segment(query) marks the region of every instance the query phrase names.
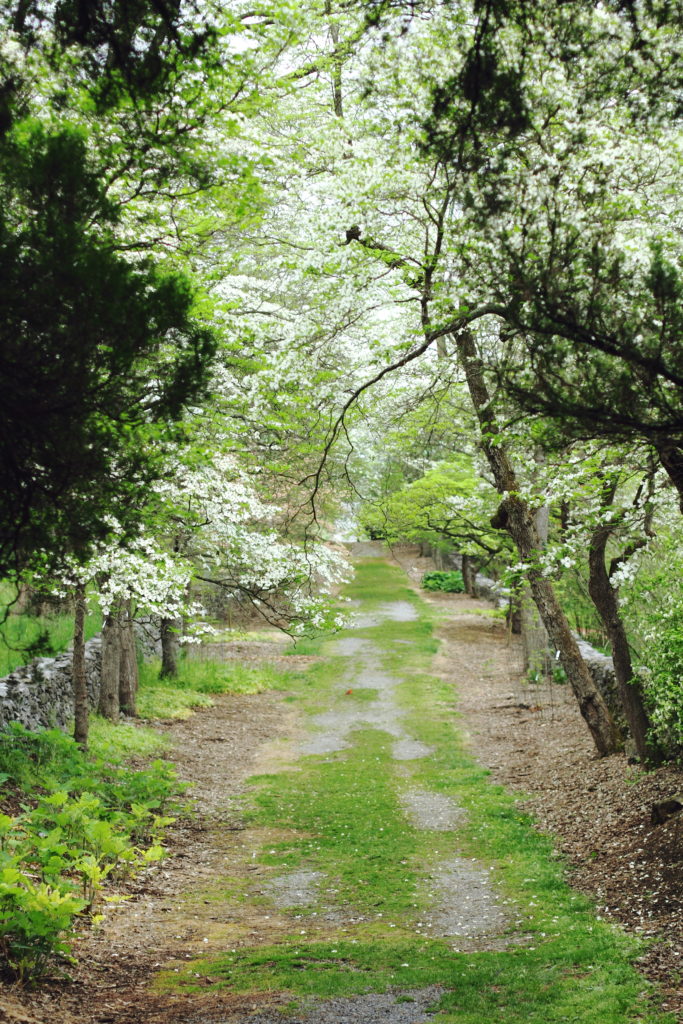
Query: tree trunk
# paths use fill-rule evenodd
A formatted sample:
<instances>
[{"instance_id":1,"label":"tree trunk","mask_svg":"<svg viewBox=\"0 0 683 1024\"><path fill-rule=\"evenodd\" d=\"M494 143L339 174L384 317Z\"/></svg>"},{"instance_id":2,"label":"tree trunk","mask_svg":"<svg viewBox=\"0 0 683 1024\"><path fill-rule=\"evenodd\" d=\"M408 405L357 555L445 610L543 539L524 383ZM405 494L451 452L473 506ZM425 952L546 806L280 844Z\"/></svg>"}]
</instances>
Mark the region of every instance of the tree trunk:
<instances>
[{"instance_id":1,"label":"tree trunk","mask_svg":"<svg viewBox=\"0 0 683 1024\"><path fill-rule=\"evenodd\" d=\"M673 442L659 442L655 446L662 465L678 493L679 499L679 507L683 513L683 451L678 445Z\"/></svg>"},{"instance_id":2,"label":"tree trunk","mask_svg":"<svg viewBox=\"0 0 683 1024\"><path fill-rule=\"evenodd\" d=\"M343 118L342 64L342 60L339 57L333 56L332 61L332 87L333 107L335 115L339 119ZM330 34L333 45L336 51L339 44L340 34L338 26L333 20L330 25ZM330 0L326 0L325 7L325 12L328 16L332 14L332 9Z\"/></svg>"},{"instance_id":3,"label":"tree trunk","mask_svg":"<svg viewBox=\"0 0 683 1024\"><path fill-rule=\"evenodd\" d=\"M507 612L506 619L508 627L511 633L517 635L521 635L522 629L521 595L519 589L515 588L511 593L510 597L510 601Z\"/></svg>"},{"instance_id":4,"label":"tree trunk","mask_svg":"<svg viewBox=\"0 0 683 1024\"><path fill-rule=\"evenodd\" d=\"M476 572L476 567L470 555L464 554L461 557L461 568L463 579L464 588L466 593L471 596L476 596L476 586L475 582Z\"/></svg>"},{"instance_id":5,"label":"tree trunk","mask_svg":"<svg viewBox=\"0 0 683 1024\"><path fill-rule=\"evenodd\" d=\"M589 548L589 593L607 633L611 647L617 686L624 714L639 757L647 762L656 759L656 751L648 742L649 721L643 702L641 689L634 677L627 636L619 610L617 594L611 584L605 561L607 544L611 531L609 526L601 526L594 531Z\"/></svg>"},{"instance_id":6,"label":"tree trunk","mask_svg":"<svg viewBox=\"0 0 683 1024\"><path fill-rule=\"evenodd\" d=\"M523 588L520 597L520 620L525 672L529 679L540 682L550 677L552 670L552 664L548 633L543 623L528 586ZM538 535L539 543L543 549L547 546L549 531L549 508L545 505L536 510L533 515L534 526ZM545 462L544 454L537 450L534 459L537 466ZM538 475L534 470L534 483Z\"/></svg>"},{"instance_id":7,"label":"tree trunk","mask_svg":"<svg viewBox=\"0 0 683 1024\"><path fill-rule=\"evenodd\" d=\"M120 634L119 700L121 712L126 715L132 717L136 715L136 697L138 686L138 675L136 649L130 599L123 604L119 624Z\"/></svg>"},{"instance_id":8,"label":"tree trunk","mask_svg":"<svg viewBox=\"0 0 683 1024\"><path fill-rule=\"evenodd\" d=\"M74 738L76 742L83 750L87 750L88 738L89 710L85 658L85 642L84 638L86 611L86 602L85 589L84 585L78 585L75 594L75 610L73 644L72 670L74 699Z\"/></svg>"},{"instance_id":9,"label":"tree trunk","mask_svg":"<svg viewBox=\"0 0 683 1024\"><path fill-rule=\"evenodd\" d=\"M98 713L110 721L119 721L119 684L121 655L119 622L115 615L110 612L105 618L102 631L102 651L101 682L98 709Z\"/></svg>"},{"instance_id":10,"label":"tree trunk","mask_svg":"<svg viewBox=\"0 0 683 1024\"><path fill-rule=\"evenodd\" d=\"M566 618L549 580L543 576L538 561L542 546L530 507L518 494L517 480L506 450L498 441L492 442L491 438L499 438L499 432L479 357L470 331L462 331L456 338L461 363L465 372L472 403L481 428L482 446L499 492L503 497L500 512L501 519L515 543L522 561L528 566L527 575L533 598L551 642L556 649L600 757L613 753L618 749L618 735L608 709L583 660Z\"/></svg>"},{"instance_id":11,"label":"tree trunk","mask_svg":"<svg viewBox=\"0 0 683 1024\"><path fill-rule=\"evenodd\" d=\"M539 682L548 678L551 673L551 654L548 633L544 626L534 600L529 586L524 586L520 592L519 614L520 632L522 644L523 662L523 670L529 680L535 682Z\"/></svg>"},{"instance_id":12,"label":"tree trunk","mask_svg":"<svg viewBox=\"0 0 683 1024\"><path fill-rule=\"evenodd\" d=\"M552 663L548 633L541 619L538 608L530 593L529 588L525 586L520 596L520 622L522 645L524 656L524 671L529 678L539 682L544 679L548 679L552 671ZM541 548L545 548L548 543L548 532L550 517L548 506L544 505L533 514L533 524L536 528ZM543 462L543 457L537 453L535 460L537 464Z\"/></svg>"},{"instance_id":13,"label":"tree trunk","mask_svg":"<svg viewBox=\"0 0 683 1024\"><path fill-rule=\"evenodd\" d=\"M162 659L160 673L160 678L176 678L178 674L177 660L178 656L178 639L179 621L168 618L162 618L160 624L161 653Z\"/></svg>"}]
</instances>

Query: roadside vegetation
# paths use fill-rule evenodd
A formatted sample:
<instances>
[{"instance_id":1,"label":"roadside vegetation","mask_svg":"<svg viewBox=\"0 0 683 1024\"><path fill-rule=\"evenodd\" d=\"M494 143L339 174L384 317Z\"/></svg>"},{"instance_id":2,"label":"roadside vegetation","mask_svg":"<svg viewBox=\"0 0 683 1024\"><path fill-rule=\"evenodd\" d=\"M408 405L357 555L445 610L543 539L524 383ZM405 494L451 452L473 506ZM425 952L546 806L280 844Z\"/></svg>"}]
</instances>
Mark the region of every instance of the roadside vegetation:
<instances>
[{"instance_id":1,"label":"roadside vegetation","mask_svg":"<svg viewBox=\"0 0 683 1024\"><path fill-rule=\"evenodd\" d=\"M164 733L134 721L111 722L94 715L91 722L89 752L84 754L73 739L54 729L34 733L15 723L0 732L0 948L10 976L27 983L64 969L70 960L73 936L84 925L98 922L108 903L125 897L125 882L165 857L164 835L177 816L189 811L188 796L171 763L159 757L171 751L171 740ZM181 658L177 678L158 680L159 664L142 662L139 697L140 720L159 721L189 716L194 708L209 707L217 693L249 694L289 686L294 673L191 658Z\"/></svg>"},{"instance_id":2,"label":"roadside vegetation","mask_svg":"<svg viewBox=\"0 0 683 1024\"><path fill-rule=\"evenodd\" d=\"M19 611L15 602L17 589L6 583L0 585L0 678L6 676L16 668L38 657L44 656L49 657L65 651L73 642L74 626L74 612L65 607L63 602L44 602L42 607L29 607ZM85 623L85 641L91 638L101 629L102 617L97 607L93 607L88 613Z\"/></svg>"}]
</instances>

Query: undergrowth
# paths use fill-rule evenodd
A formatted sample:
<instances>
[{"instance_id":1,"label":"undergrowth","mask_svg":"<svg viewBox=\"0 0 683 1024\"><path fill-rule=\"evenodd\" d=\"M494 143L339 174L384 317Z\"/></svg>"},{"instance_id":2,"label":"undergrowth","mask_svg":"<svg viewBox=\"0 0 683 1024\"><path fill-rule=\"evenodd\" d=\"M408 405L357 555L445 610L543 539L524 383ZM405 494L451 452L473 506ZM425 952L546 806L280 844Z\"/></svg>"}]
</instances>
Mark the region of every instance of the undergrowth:
<instances>
[{"instance_id":1,"label":"undergrowth","mask_svg":"<svg viewBox=\"0 0 683 1024\"><path fill-rule=\"evenodd\" d=\"M115 727L94 722L92 746L96 756L86 756L71 738L54 729L33 734L15 722L0 733L0 805L5 813L0 813L0 951L12 974L22 982L39 978L53 966L55 955L68 961L74 927L79 917L96 915L97 903L107 902L106 882L122 880L163 857L162 835L180 806L178 799L182 788L171 765L158 759L143 770L118 766L122 755L157 749L148 734L133 738L134 727L122 728L120 744L115 737Z\"/></svg>"}]
</instances>

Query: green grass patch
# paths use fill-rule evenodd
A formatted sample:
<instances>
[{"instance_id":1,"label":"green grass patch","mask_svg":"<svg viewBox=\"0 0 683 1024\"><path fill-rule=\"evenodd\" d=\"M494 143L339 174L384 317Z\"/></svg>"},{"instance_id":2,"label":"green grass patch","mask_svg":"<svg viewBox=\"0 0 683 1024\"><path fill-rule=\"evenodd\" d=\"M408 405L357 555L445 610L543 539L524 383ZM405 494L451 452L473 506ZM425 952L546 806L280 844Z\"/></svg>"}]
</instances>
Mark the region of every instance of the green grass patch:
<instances>
[{"instance_id":1,"label":"green grass patch","mask_svg":"<svg viewBox=\"0 0 683 1024\"><path fill-rule=\"evenodd\" d=\"M268 665L245 665L235 661L220 661L209 658L184 657L179 660L178 677L159 679L160 663L158 658L140 664L140 686L137 705L139 716L144 719L176 719L189 717L194 709L213 706L211 695L227 693L238 694L256 694L267 690L286 689L300 676L299 672L282 671Z\"/></svg>"},{"instance_id":2,"label":"green grass patch","mask_svg":"<svg viewBox=\"0 0 683 1024\"><path fill-rule=\"evenodd\" d=\"M172 744L170 738L154 729L138 724L120 722L113 723L97 715L91 715L89 723L89 738L88 742L90 754L95 760L117 765L126 759L157 757L170 749Z\"/></svg>"},{"instance_id":3,"label":"green grass patch","mask_svg":"<svg viewBox=\"0 0 683 1024\"><path fill-rule=\"evenodd\" d=\"M320 656L322 652L325 641L324 636L318 636L314 637L303 637L295 639L290 646L284 649L284 653L288 655L295 656L301 655L308 656Z\"/></svg>"},{"instance_id":4,"label":"green grass patch","mask_svg":"<svg viewBox=\"0 0 683 1024\"><path fill-rule=\"evenodd\" d=\"M194 962L187 971L166 977L168 987L188 992L206 990L206 978L210 978L214 988L238 991L287 990L296 1000L310 995L328 998L399 989L418 989L437 984L447 989L438 1005L443 1024L483 1024L490 1021L508 1024L558 1024L570 1021L585 1024L624 1024L629 1021L653 1024L674 1020L649 1011L639 998L641 985L623 958L624 950L596 940L585 953L590 954L586 962L569 964L553 957L551 947L458 955L441 941L354 941L344 937L324 942L301 941L301 936L292 935L286 944L237 950L218 959ZM621 969L606 970L596 962L610 953L622 958Z\"/></svg>"},{"instance_id":5,"label":"green grass patch","mask_svg":"<svg viewBox=\"0 0 683 1024\"><path fill-rule=\"evenodd\" d=\"M65 651L73 642L74 619L72 614L59 613L37 616L26 612L19 614L10 613L0 627L0 678L4 677L20 666L28 663L37 657L52 656ZM85 639L90 639L101 629L102 617L99 609L92 609L87 615L85 627ZM4 613L8 603L13 600L15 593L12 587L5 585L0 587L0 613Z\"/></svg>"},{"instance_id":6,"label":"green grass patch","mask_svg":"<svg viewBox=\"0 0 683 1024\"><path fill-rule=\"evenodd\" d=\"M406 580L405 574L395 566L382 560L369 559L356 562L354 578L344 588L344 596L356 601L362 601L368 610L381 603L389 601L407 601L417 606L419 599Z\"/></svg>"},{"instance_id":7,"label":"green grass patch","mask_svg":"<svg viewBox=\"0 0 683 1024\"><path fill-rule=\"evenodd\" d=\"M390 743L385 733L368 730L356 735L358 742L351 750L327 763L316 757L302 770L263 779L253 815L255 824L294 830L309 835L291 844L281 844L261 856L264 863L291 865L302 861L313 863L333 880L339 903L352 905L365 913L392 915L412 914L416 903L414 855L419 846L416 831L403 818L391 771Z\"/></svg>"},{"instance_id":8,"label":"green grass patch","mask_svg":"<svg viewBox=\"0 0 683 1024\"><path fill-rule=\"evenodd\" d=\"M263 849L260 861L284 869L302 865L326 873L321 898L346 906L349 918L362 914L367 920L342 927L336 934L309 913L298 921L289 937L275 945L242 948L196 961L161 979L165 987L206 991L207 983L237 991L280 990L297 1000L310 995L324 997L440 985L445 989L440 1004L443 1024L552 1024L569 1021L584 1024L663 1024L673 1018L659 1013L646 999L647 986L632 966L639 943L596 916L589 901L566 885L563 866L548 838L540 835L509 793L491 783L487 772L468 757L455 728L455 716L445 710L453 701L453 689L428 673L433 644L431 612L404 586L402 573L391 565L373 560L362 564L349 593L363 596L365 608L387 601L410 600L421 612L416 622L384 624L357 632L379 646L381 671L393 673L399 684L396 692L412 736L433 748L433 755L399 766L391 758L392 737L376 729L355 730L349 748L330 755L302 757L294 770L259 778L251 819L262 827L286 830L288 837ZM456 855L474 859L489 875L508 916L508 949L457 953L451 943L417 933L428 896L431 865ZM332 657L318 663L294 690L303 708L313 712L351 700L353 657L341 658L331 643ZM405 789L426 789L449 796L467 811L467 825L453 833L415 829L404 816L399 795Z\"/></svg>"}]
</instances>

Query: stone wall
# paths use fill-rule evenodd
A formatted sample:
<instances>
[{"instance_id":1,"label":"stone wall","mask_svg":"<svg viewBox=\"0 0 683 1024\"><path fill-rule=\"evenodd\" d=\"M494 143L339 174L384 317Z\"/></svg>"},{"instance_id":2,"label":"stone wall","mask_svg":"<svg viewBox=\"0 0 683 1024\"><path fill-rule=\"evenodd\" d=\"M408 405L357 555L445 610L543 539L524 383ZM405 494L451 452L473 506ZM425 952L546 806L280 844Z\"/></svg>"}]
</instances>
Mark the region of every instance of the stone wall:
<instances>
[{"instance_id":1,"label":"stone wall","mask_svg":"<svg viewBox=\"0 0 683 1024\"><path fill-rule=\"evenodd\" d=\"M0 727L12 722L19 722L29 729L36 730L58 726L64 728L73 719L74 713L71 652L67 651L54 658L41 658L14 670L11 674L0 681ZM96 637L85 643L86 669L91 709L98 704L101 673L101 637Z\"/></svg>"},{"instance_id":2,"label":"stone wall","mask_svg":"<svg viewBox=\"0 0 683 1024\"><path fill-rule=\"evenodd\" d=\"M580 652L587 666L596 685L605 700L615 722L619 729L625 732L627 728L619 695L612 658L598 651L585 641L575 635Z\"/></svg>"}]
</instances>

